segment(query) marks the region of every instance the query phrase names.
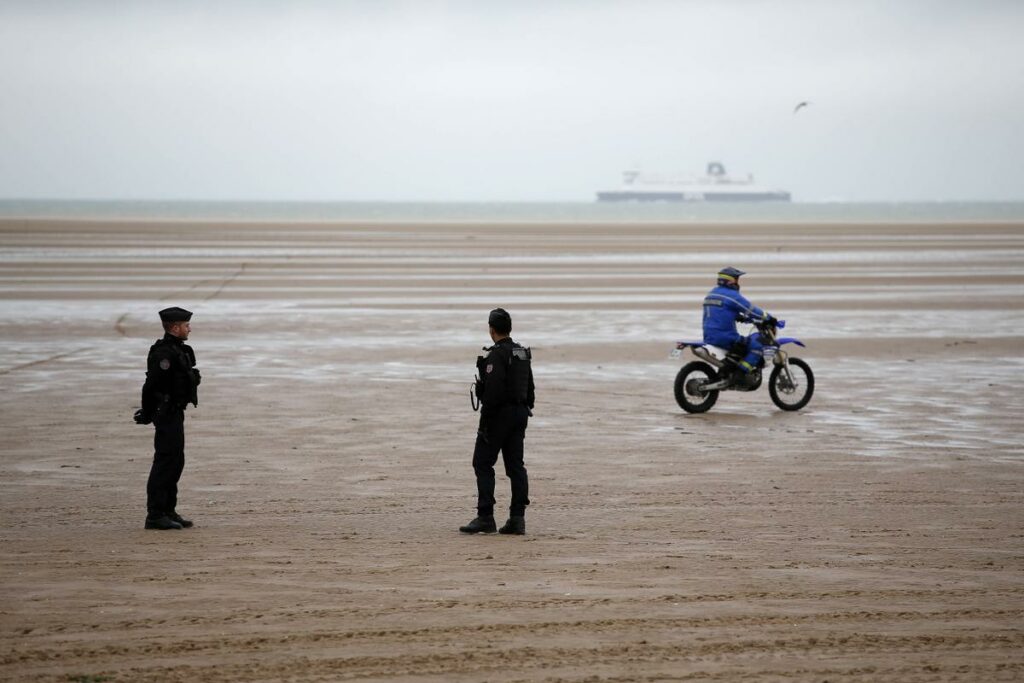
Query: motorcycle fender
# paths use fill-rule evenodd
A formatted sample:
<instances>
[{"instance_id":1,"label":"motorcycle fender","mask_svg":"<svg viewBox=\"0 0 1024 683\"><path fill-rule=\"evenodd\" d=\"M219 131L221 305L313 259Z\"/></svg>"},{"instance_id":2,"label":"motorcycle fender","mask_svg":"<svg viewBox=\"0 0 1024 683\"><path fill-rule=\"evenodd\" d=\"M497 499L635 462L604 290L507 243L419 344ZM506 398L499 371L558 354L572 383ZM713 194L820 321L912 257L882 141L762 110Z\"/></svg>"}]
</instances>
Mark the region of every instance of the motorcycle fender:
<instances>
[{"instance_id":1,"label":"motorcycle fender","mask_svg":"<svg viewBox=\"0 0 1024 683\"><path fill-rule=\"evenodd\" d=\"M793 343L799 346L804 347L806 346L803 342L796 338L788 337L782 337L777 340L777 343L780 345L791 343Z\"/></svg>"}]
</instances>

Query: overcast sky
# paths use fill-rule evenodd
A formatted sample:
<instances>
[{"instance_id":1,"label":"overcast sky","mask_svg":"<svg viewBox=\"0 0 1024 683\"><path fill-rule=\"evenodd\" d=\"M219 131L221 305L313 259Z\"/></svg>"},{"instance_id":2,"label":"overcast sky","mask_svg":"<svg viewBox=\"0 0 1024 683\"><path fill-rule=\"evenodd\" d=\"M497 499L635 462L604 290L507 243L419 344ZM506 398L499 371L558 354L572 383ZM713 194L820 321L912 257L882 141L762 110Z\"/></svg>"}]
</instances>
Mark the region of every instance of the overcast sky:
<instances>
[{"instance_id":1,"label":"overcast sky","mask_svg":"<svg viewBox=\"0 0 1024 683\"><path fill-rule=\"evenodd\" d=\"M54 2L0 1L0 198L248 199L271 200L592 200L595 190L618 186L622 170L632 166L653 172L701 172L710 159L792 193L795 200L1024 200L1024 1L803 1L719 0L363 2L267 1ZM812 103L795 115L792 108L803 99Z\"/></svg>"}]
</instances>

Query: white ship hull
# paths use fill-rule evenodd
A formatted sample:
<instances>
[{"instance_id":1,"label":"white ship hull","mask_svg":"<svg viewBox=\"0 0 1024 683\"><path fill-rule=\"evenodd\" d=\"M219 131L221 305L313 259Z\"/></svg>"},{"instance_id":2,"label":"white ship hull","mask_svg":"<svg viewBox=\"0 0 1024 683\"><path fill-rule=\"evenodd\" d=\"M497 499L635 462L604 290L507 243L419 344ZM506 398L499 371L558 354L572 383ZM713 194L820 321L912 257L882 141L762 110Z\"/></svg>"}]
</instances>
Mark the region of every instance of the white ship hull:
<instances>
[{"instance_id":1,"label":"white ship hull","mask_svg":"<svg viewBox=\"0 0 1024 683\"><path fill-rule=\"evenodd\" d=\"M643 202L726 202L791 201L791 193L780 190L775 191L731 192L699 191L689 190L685 191L633 190L612 190L597 192L597 201L608 202L638 201Z\"/></svg>"},{"instance_id":2,"label":"white ship hull","mask_svg":"<svg viewBox=\"0 0 1024 683\"><path fill-rule=\"evenodd\" d=\"M617 189L597 192L597 201L604 202L762 202L766 201L791 202L791 194L786 190L767 188L754 183L752 176L736 179L727 175L723 165L712 161L708 164L706 176L686 179L645 175L638 171L627 171L623 173L623 185Z\"/></svg>"}]
</instances>

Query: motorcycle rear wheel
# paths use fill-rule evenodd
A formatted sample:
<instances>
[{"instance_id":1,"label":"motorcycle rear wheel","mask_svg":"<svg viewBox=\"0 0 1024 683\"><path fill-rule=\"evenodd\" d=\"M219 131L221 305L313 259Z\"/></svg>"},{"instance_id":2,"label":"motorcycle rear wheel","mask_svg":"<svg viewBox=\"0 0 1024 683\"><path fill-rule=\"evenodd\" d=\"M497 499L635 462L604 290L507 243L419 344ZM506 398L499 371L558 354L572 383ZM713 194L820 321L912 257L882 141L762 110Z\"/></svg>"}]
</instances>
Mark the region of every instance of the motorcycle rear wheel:
<instances>
[{"instance_id":1,"label":"motorcycle rear wheel","mask_svg":"<svg viewBox=\"0 0 1024 683\"><path fill-rule=\"evenodd\" d=\"M777 407L786 411L796 411L806 406L813 394L815 385L813 373L806 362L798 358L789 357L788 361L796 386L789 386L784 374L782 365L776 365L770 376L768 386L770 397Z\"/></svg>"},{"instance_id":2,"label":"motorcycle rear wheel","mask_svg":"<svg viewBox=\"0 0 1024 683\"><path fill-rule=\"evenodd\" d=\"M702 361L694 361L682 366L675 379L674 392L677 403L683 410L689 413L702 413L708 411L718 399L719 391L700 392L696 390L695 383L711 384L719 380L718 375L712 366Z\"/></svg>"}]
</instances>

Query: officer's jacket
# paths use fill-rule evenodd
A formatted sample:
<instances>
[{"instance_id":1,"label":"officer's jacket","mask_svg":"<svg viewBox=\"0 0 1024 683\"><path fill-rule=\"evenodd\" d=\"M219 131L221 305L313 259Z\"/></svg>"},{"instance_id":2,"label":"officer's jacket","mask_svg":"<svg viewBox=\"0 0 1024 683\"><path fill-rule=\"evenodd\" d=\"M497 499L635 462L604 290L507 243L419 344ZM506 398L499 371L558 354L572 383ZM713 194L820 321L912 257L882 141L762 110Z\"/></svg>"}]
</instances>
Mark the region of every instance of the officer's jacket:
<instances>
[{"instance_id":1,"label":"officer's jacket","mask_svg":"<svg viewBox=\"0 0 1024 683\"><path fill-rule=\"evenodd\" d=\"M514 342L510 337L506 337L490 348L487 355L480 359L478 370L483 386L480 396L481 402L481 420L493 419L504 405L523 405L532 410L535 398L535 388L530 359L529 350Z\"/></svg>"},{"instance_id":2,"label":"officer's jacket","mask_svg":"<svg viewBox=\"0 0 1024 683\"><path fill-rule=\"evenodd\" d=\"M148 354L146 378L142 391L142 411L149 419L160 409L165 406L184 408L188 402L198 406L197 387L200 382L200 376L192 348L177 337L168 333L164 337L153 344Z\"/></svg>"},{"instance_id":3,"label":"officer's jacket","mask_svg":"<svg viewBox=\"0 0 1024 683\"><path fill-rule=\"evenodd\" d=\"M723 286L716 286L706 296L703 303L703 335L706 342L715 344L715 339L728 344L740 337L735 322L762 322L767 315L765 311L755 306L737 290Z\"/></svg>"}]
</instances>

